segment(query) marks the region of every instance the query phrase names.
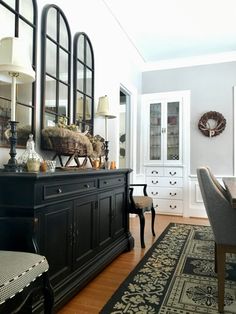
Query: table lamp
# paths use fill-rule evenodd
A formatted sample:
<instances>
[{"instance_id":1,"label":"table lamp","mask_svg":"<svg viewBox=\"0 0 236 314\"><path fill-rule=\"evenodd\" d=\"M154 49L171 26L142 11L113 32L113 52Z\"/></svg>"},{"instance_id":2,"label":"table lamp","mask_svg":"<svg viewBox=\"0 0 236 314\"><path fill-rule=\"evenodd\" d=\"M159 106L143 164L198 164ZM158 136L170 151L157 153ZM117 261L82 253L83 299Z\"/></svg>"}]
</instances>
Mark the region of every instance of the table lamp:
<instances>
[{"instance_id":1,"label":"table lamp","mask_svg":"<svg viewBox=\"0 0 236 314\"><path fill-rule=\"evenodd\" d=\"M10 142L10 153L11 158L9 159L8 164L4 165L6 171L14 172L18 172L18 167L16 159L16 151L17 137L16 126L18 122L16 122L15 114L16 110L16 84L29 83L33 82L35 79L35 73L32 68L30 57L28 52L26 44L20 38L14 37L8 37L0 39L0 81L7 83L11 83L11 108L10 129L11 133Z\"/></svg>"},{"instance_id":2,"label":"table lamp","mask_svg":"<svg viewBox=\"0 0 236 314\"><path fill-rule=\"evenodd\" d=\"M112 119L117 117L111 113L109 109L109 101L107 95L104 96L100 97L99 100L97 111L96 115L105 118L105 161L108 162L108 155L109 151L108 146L109 141L108 140L108 119Z\"/></svg>"}]
</instances>

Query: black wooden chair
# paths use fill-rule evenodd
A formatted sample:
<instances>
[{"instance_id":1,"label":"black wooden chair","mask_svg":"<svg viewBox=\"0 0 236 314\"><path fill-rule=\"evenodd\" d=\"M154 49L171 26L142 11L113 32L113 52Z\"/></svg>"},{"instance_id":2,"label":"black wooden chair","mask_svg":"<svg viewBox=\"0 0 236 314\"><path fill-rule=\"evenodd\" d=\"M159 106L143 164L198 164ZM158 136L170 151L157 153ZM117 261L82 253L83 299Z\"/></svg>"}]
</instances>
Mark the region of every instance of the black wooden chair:
<instances>
[{"instance_id":1,"label":"black wooden chair","mask_svg":"<svg viewBox=\"0 0 236 314\"><path fill-rule=\"evenodd\" d=\"M0 313L5 313L9 314L14 313L32 313L33 309L33 303L41 308L43 307L44 313L51 314L53 310L54 298L52 288L49 281L48 272L49 266L47 260L44 256L38 254L36 242L34 238L30 239L26 236L33 233L26 232L31 228L35 228L36 221L31 218L22 218L6 217L4 218L0 218ZM28 250L32 252L24 252L21 250Z\"/></svg>"},{"instance_id":2,"label":"black wooden chair","mask_svg":"<svg viewBox=\"0 0 236 314\"><path fill-rule=\"evenodd\" d=\"M144 213L151 210L152 219L151 220L151 228L153 236L155 236L154 226L155 218L155 211L153 205L153 199L147 195L147 184L130 184L130 189L129 187L130 192L129 195L130 197L129 212L138 215L140 220L140 234L141 248L145 248L144 234L145 224L145 217ZM133 195L135 186L136 187L143 187L143 195Z\"/></svg>"}]
</instances>

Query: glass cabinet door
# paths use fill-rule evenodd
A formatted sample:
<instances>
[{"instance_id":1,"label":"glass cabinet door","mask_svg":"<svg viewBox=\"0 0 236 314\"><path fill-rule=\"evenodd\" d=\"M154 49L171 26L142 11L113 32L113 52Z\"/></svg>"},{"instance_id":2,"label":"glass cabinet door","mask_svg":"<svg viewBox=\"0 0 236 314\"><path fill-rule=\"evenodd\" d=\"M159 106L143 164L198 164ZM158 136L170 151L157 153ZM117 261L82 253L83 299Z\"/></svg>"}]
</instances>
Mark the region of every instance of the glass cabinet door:
<instances>
[{"instance_id":1,"label":"glass cabinet door","mask_svg":"<svg viewBox=\"0 0 236 314\"><path fill-rule=\"evenodd\" d=\"M179 102L167 102L167 132L166 137L167 135L166 141L167 155L166 157L168 161L171 160L179 160L180 158L179 136L180 132L179 133L180 128L179 117L179 112L180 106Z\"/></svg>"},{"instance_id":2,"label":"glass cabinet door","mask_svg":"<svg viewBox=\"0 0 236 314\"><path fill-rule=\"evenodd\" d=\"M150 142L149 149L149 154L150 160L161 160L162 158L162 139L161 134L162 116L161 112L162 106L161 108L161 103L152 103L154 104L150 104L150 132L149 137L150 135L149 144Z\"/></svg>"}]
</instances>

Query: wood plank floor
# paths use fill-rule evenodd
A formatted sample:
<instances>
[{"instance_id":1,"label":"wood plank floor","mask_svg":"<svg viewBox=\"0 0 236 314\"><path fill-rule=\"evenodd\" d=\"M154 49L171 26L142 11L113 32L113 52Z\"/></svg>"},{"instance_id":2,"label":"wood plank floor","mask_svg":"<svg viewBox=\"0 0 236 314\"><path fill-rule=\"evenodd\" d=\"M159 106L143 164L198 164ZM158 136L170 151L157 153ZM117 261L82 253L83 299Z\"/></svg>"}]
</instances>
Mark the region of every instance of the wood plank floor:
<instances>
[{"instance_id":1,"label":"wood plank floor","mask_svg":"<svg viewBox=\"0 0 236 314\"><path fill-rule=\"evenodd\" d=\"M98 314L99 312L119 286L148 250L170 222L172 222L205 225L209 225L208 220L207 219L191 218L185 218L176 216L156 215L155 226L156 237L154 239L151 234L150 221L151 215L146 214L145 239L146 248L141 250L139 238L139 217L130 218L130 230L135 240L135 246L133 250L122 254L109 265L94 279L69 302L57 313L62 314Z\"/></svg>"}]
</instances>

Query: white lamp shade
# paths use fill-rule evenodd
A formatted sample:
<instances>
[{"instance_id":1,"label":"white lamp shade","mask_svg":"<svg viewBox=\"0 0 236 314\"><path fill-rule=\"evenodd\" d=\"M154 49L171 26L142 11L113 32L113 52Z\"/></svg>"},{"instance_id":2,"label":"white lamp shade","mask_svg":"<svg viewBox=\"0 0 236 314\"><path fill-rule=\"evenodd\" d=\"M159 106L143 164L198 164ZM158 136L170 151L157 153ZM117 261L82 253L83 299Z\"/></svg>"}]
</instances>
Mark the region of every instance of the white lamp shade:
<instances>
[{"instance_id":1,"label":"white lamp shade","mask_svg":"<svg viewBox=\"0 0 236 314\"><path fill-rule=\"evenodd\" d=\"M10 72L18 74L16 77L16 84L23 83L29 83L35 81L35 73L32 67L29 55L29 51L27 51L27 47L25 43L19 38L15 37L8 37L0 39L0 81L8 83L12 83L12 78L9 74Z\"/></svg>"},{"instance_id":2,"label":"white lamp shade","mask_svg":"<svg viewBox=\"0 0 236 314\"><path fill-rule=\"evenodd\" d=\"M96 115L99 116L103 116L109 118L109 119L116 118L116 116L109 111L109 101L107 95L100 97L99 100L98 104L97 111Z\"/></svg>"},{"instance_id":3,"label":"white lamp shade","mask_svg":"<svg viewBox=\"0 0 236 314\"><path fill-rule=\"evenodd\" d=\"M83 118L84 106L84 99L81 97L80 97L77 102L77 117L79 118ZM91 118L91 114L89 104L88 99L86 99L85 108L86 112L85 110L85 119L88 120Z\"/></svg>"}]
</instances>

